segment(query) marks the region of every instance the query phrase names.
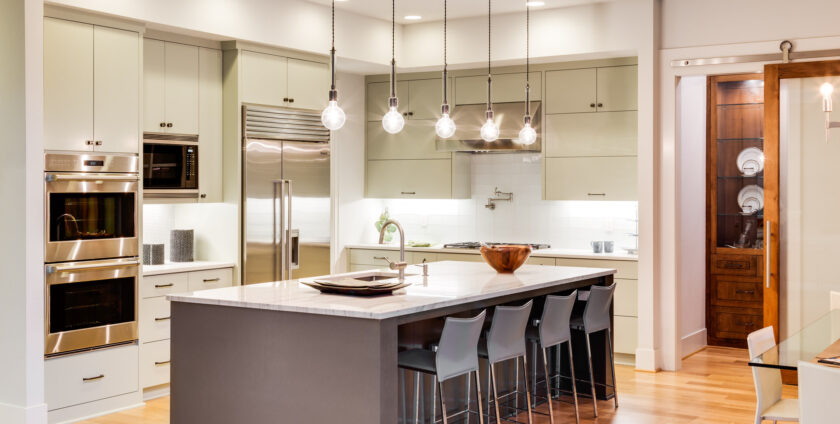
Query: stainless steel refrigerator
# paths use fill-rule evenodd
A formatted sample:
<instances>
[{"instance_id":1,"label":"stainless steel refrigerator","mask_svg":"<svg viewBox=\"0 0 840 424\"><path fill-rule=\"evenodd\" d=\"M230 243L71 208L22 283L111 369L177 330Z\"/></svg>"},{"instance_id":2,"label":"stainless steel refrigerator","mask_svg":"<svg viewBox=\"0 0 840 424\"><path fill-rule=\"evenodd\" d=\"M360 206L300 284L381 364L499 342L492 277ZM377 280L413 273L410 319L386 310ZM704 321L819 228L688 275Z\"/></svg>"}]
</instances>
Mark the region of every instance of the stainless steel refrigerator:
<instances>
[{"instance_id":1,"label":"stainless steel refrigerator","mask_svg":"<svg viewBox=\"0 0 840 424\"><path fill-rule=\"evenodd\" d=\"M321 124L320 112L259 106L243 105L242 205L242 281L247 284L299 278L295 270L312 258L305 257L308 249L301 249L301 245L328 245L330 236L330 131Z\"/></svg>"}]
</instances>

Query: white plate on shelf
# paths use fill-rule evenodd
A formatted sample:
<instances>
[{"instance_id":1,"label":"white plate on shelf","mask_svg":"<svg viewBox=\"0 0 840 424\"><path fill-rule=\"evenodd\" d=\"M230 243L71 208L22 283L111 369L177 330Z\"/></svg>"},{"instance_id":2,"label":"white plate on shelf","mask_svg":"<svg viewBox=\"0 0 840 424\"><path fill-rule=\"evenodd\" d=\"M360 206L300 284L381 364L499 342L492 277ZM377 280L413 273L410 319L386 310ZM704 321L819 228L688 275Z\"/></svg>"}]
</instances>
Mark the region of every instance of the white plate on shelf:
<instances>
[{"instance_id":1,"label":"white plate on shelf","mask_svg":"<svg viewBox=\"0 0 840 424\"><path fill-rule=\"evenodd\" d=\"M753 147L748 147L741 151L737 157L736 161L739 171L745 176L755 176L763 170L764 164L764 154L759 148Z\"/></svg>"},{"instance_id":2,"label":"white plate on shelf","mask_svg":"<svg viewBox=\"0 0 840 424\"><path fill-rule=\"evenodd\" d=\"M747 215L751 215L757 212L763 208L764 193L762 188L756 185L748 185L741 189L738 195L738 204L741 209L743 214Z\"/></svg>"}]
</instances>

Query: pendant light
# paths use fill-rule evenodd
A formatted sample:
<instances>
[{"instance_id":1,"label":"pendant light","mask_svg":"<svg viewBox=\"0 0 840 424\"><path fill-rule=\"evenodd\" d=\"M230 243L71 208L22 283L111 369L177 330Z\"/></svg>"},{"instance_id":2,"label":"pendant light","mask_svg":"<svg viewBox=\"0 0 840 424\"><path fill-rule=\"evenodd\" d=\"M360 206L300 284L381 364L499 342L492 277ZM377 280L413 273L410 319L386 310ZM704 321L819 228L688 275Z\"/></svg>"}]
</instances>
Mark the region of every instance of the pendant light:
<instances>
[{"instance_id":1,"label":"pendant light","mask_svg":"<svg viewBox=\"0 0 840 424\"><path fill-rule=\"evenodd\" d=\"M531 126L530 103L530 89L529 78L530 74L529 61L529 43L530 6L526 2L526 95L524 123L524 127L520 130L518 138L518 143L525 145L531 145L536 141L537 135L535 130Z\"/></svg>"},{"instance_id":2,"label":"pendant light","mask_svg":"<svg viewBox=\"0 0 840 424\"><path fill-rule=\"evenodd\" d=\"M382 124L385 131L391 134L399 133L403 129L405 122L404 118L398 111L398 99L396 95L395 50L395 0L392 0L392 55L390 81L390 97L388 101L389 110L384 116L382 120Z\"/></svg>"},{"instance_id":3,"label":"pendant light","mask_svg":"<svg viewBox=\"0 0 840 424\"><path fill-rule=\"evenodd\" d=\"M482 139L488 142L492 142L498 139L500 130L493 119L494 116L492 108L491 97L491 86L492 82L491 69L491 4L492 0L488 0L488 74L487 97L487 108L486 115L487 119L481 128L480 133Z\"/></svg>"},{"instance_id":4,"label":"pendant light","mask_svg":"<svg viewBox=\"0 0 840 424\"><path fill-rule=\"evenodd\" d=\"M330 130L334 131L340 129L344 125L346 118L345 112L338 106L337 101L336 79L335 72L335 48L334 44L335 38L335 1L333 0L332 5L331 26L332 30L331 35L331 48L330 52L331 62L331 88L329 92L329 101L328 106L322 111L321 120L324 126Z\"/></svg>"},{"instance_id":5,"label":"pendant light","mask_svg":"<svg viewBox=\"0 0 840 424\"><path fill-rule=\"evenodd\" d=\"M441 107L442 115L435 125L435 130L438 137L445 139L453 136L456 130L456 125L449 115L450 108L447 101L447 25L447 0L444 0L444 55L443 78L443 102Z\"/></svg>"}]
</instances>

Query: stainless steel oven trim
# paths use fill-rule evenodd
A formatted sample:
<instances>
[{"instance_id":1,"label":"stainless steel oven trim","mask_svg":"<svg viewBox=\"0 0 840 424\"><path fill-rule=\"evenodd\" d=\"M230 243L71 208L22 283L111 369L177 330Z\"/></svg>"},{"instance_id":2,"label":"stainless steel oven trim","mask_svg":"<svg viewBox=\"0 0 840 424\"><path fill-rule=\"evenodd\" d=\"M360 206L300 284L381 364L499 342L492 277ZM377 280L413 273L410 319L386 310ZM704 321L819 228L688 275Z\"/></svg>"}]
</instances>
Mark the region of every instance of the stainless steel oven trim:
<instances>
[{"instance_id":1,"label":"stainless steel oven trim","mask_svg":"<svg viewBox=\"0 0 840 424\"><path fill-rule=\"evenodd\" d=\"M59 262L92 259L138 256L138 234L139 182L136 174L107 174L110 175L128 177L133 175L136 179L123 181L116 181L108 179L101 180L95 178L91 180L77 178L83 174L73 173L47 173L45 185L45 231L44 235L45 251L45 262ZM80 240L51 242L49 238L50 224L50 195L54 193L135 193L133 221L135 233L134 237L129 237L100 240Z\"/></svg>"},{"instance_id":2,"label":"stainless steel oven trim","mask_svg":"<svg viewBox=\"0 0 840 424\"><path fill-rule=\"evenodd\" d=\"M199 189L144 189L143 192L145 198L199 198Z\"/></svg>"},{"instance_id":3,"label":"stainless steel oven trim","mask_svg":"<svg viewBox=\"0 0 840 424\"><path fill-rule=\"evenodd\" d=\"M45 335L45 355L49 356L133 341L139 339L138 319L140 266L137 258L94 261L76 262L45 266L45 323L44 327ZM69 284L106 279L134 277L134 321L56 333L50 333L50 286L61 284Z\"/></svg>"}]
</instances>

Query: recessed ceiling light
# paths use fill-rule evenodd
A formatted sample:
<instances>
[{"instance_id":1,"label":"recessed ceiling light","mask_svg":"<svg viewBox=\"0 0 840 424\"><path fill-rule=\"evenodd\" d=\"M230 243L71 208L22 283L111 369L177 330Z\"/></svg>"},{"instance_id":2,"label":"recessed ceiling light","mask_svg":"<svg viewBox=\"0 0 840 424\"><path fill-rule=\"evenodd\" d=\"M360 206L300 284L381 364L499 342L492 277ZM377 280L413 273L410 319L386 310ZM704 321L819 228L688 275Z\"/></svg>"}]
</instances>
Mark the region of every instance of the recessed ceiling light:
<instances>
[{"instance_id":1,"label":"recessed ceiling light","mask_svg":"<svg viewBox=\"0 0 840 424\"><path fill-rule=\"evenodd\" d=\"M526 4L526 6L533 7L537 7L544 6L545 4L545 2L541 1L527 1Z\"/></svg>"},{"instance_id":2,"label":"recessed ceiling light","mask_svg":"<svg viewBox=\"0 0 840 424\"><path fill-rule=\"evenodd\" d=\"M416 15L408 15L403 17L406 20L418 20L422 19L422 16Z\"/></svg>"}]
</instances>

